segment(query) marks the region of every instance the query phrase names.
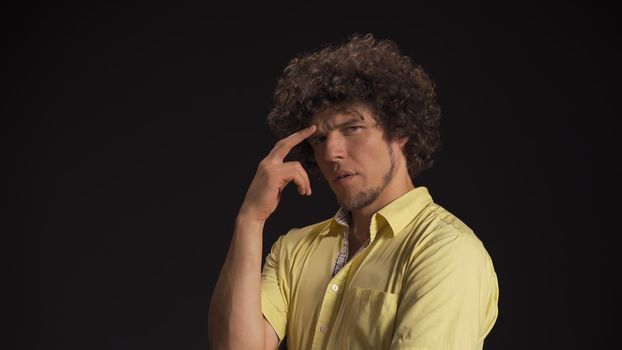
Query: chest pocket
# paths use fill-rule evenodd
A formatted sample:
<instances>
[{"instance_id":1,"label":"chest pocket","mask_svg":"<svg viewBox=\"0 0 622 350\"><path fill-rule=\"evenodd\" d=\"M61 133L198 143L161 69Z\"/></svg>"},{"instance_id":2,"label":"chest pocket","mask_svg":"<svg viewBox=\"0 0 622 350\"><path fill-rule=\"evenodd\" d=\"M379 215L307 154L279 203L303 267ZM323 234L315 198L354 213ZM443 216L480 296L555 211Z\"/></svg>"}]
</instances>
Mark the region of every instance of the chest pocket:
<instances>
[{"instance_id":1,"label":"chest pocket","mask_svg":"<svg viewBox=\"0 0 622 350\"><path fill-rule=\"evenodd\" d=\"M393 331L398 301L397 294L390 293L369 289L354 287L347 291L342 302L340 310L335 321L335 326L328 343L328 348L345 349L387 349L390 344Z\"/></svg>"}]
</instances>

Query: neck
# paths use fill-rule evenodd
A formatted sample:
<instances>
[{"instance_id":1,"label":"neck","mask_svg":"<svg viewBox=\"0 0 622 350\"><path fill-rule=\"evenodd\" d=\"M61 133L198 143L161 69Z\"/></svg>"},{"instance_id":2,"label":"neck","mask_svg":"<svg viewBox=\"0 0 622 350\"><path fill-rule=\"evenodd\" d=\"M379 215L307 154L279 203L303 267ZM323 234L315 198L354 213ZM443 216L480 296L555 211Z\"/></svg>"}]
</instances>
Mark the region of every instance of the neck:
<instances>
[{"instance_id":1,"label":"neck","mask_svg":"<svg viewBox=\"0 0 622 350\"><path fill-rule=\"evenodd\" d=\"M405 176L398 174L394 177L382 193L371 203L365 207L357 209L351 211L351 220L350 225L351 233L359 243L364 241L369 238L370 232L369 230L372 216L380 210L404 194L415 188L415 187L406 171Z\"/></svg>"}]
</instances>

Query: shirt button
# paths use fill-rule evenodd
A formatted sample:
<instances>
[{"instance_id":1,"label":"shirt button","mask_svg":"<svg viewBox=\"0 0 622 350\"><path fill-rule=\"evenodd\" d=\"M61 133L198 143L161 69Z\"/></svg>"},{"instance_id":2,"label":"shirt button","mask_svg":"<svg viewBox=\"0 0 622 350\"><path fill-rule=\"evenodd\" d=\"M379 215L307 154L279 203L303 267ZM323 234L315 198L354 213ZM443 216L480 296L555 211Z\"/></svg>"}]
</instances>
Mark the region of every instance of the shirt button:
<instances>
[{"instance_id":1,"label":"shirt button","mask_svg":"<svg viewBox=\"0 0 622 350\"><path fill-rule=\"evenodd\" d=\"M339 288L339 286L335 284L334 283L331 287L331 289L335 292L337 292Z\"/></svg>"},{"instance_id":2,"label":"shirt button","mask_svg":"<svg viewBox=\"0 0 622 350\"><path fill-rule=\"evenodd\" d=\"M320 327L320 332L322 333L326 333L327 329L327 326L323 325Z\"/></svg>"}]
</instances>

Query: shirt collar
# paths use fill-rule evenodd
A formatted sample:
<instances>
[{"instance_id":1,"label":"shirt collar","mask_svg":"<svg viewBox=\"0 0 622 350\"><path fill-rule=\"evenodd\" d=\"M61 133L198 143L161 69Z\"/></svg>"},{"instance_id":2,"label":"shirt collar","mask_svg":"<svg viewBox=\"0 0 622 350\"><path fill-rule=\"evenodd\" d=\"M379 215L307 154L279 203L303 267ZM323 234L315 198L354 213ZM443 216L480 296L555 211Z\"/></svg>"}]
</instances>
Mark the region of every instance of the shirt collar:
<instances>
[{"instance_id":1,"label":"shirt collar","mask_svg":"<svg viewBox=\"0 0 622 350\"><path fill-rule=\"evenodd\" d=\"M434 202L428 190L425 186L419 186L407 192L384 207L372 216L371 224L378 230L386 223L389 224L391 236L397 236L429 203ZM342 226L347 226L350 213L342 208L340 208L331 221L330 230L325 230L319 234L324 236L330 232L336 232L331 228L336 228Z\"/></svg>"}]
</instances>

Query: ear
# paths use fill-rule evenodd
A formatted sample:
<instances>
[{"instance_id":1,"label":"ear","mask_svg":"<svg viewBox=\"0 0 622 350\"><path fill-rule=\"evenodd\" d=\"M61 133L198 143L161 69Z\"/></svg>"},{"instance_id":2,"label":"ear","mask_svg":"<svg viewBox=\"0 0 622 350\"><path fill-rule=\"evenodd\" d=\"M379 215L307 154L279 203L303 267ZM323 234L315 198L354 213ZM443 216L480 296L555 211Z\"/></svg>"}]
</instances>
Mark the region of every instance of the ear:
<instances>
[{"instance_id":1,"label":"ear","mask_svg":"<svg viewBox=\"0 0 622 350\"><path fill-rule=\"evenodd\" d=\"M403 149L406 143L408 142L409 138L405 136L406 137L399 138L396 140L398 145L399 145L400 149L404 150Z\"/></svg>"}]
</instances>

